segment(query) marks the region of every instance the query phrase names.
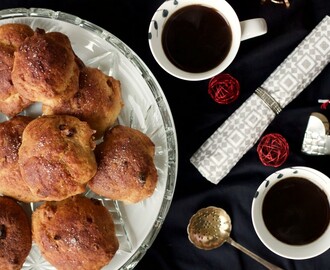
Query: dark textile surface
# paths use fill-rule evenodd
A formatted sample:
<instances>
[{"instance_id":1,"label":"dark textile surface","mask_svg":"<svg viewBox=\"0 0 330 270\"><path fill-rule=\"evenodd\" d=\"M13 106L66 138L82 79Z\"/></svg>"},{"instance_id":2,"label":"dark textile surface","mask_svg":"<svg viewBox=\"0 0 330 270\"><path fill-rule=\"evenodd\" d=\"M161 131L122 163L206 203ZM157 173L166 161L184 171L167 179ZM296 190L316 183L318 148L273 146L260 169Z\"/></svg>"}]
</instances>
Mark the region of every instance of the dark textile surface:
<instances>
[{"instance_id":1,"label":"dark textile surface","mask_svg":"<svg viewBox=\"0 0 330 270\"><path fill-rule=\"evenodd\" d=\"M264 17L269 27L266 35L242 42L238 55L225 72L237 78L241 87L240 97L234 102L228 105L218 105L207 93L208 80L197 82L188 82L175 78L163 71L153 58L149 49L147 36L149 24L153 13L162 2L157 0L122 0L118 1L82 0L46 0L0 0L0 9L19 7L42 7L74 14L106 29L119 38L141 57L156 77L165 94L172 112L177 132L179 156L179 164L176 188L170 210L156 239L135 269L181 270L248 269L255 270L265 268L243 253L228 244L214 250L208 251L199 250L188 241L186 229L189 219L198 209L211 205L223 207L231 216L233 225L232 238L239 243L280 267L290 270L319 270L330 269L330 251L311 259L303 260L292 260L283 258L268 250L258 238L253 228L250 212L253 197L258 186L267 176L278 169L291 166L307 166L317 169L330 177L330 156L305 156L301 151L302 142L308 119L312 112L321 112L330 119L330 106L326 109L321 109L317 99L330 99L330 66L326 67L314 81L275 118L264 134L274 132L284 135L290 145L290 153L286 162L279 168L267 167L260 162L255 146L249 150L230 172L219 184L215 185L206 180L188 160L201 145L255 90L302 40L326 15L330 15L330 0L291 0L292 5L289 9L273 3L260 4L260 0L228 0L242 20L255 17Z\"/></svg>"}]
</instances>

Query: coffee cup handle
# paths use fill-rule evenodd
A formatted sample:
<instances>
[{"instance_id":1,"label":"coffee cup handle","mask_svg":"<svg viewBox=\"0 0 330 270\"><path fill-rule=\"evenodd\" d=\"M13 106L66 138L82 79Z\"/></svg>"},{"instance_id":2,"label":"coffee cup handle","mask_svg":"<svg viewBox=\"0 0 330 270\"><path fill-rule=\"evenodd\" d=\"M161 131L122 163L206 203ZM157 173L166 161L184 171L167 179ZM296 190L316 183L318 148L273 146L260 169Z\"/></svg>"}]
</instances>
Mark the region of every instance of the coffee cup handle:
<instances>
[{"instance_id":1,"label":"coffee cup handle","mask_svg":"<svg viewBox=\"0 0 330 270\"><path fill-rule=\"evenodd\" d=\"M255 37L262 35L266 33L267 33L267 24L264 18L255 18L254 19L250 19L246 20L240 22L241 28L241 41Z\"/></svg>"}]
</instances>

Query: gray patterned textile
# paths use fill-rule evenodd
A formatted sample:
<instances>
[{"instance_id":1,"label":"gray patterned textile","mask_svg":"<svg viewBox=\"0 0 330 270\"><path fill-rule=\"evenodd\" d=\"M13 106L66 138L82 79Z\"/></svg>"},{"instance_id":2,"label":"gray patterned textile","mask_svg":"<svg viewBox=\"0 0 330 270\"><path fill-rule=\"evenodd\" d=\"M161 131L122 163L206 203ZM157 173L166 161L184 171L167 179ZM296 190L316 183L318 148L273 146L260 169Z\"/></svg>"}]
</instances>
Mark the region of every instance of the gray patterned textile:
<instances>
[{"instance_id":1,"label":"gray patterned textile","mask_svg":"<svg viewBox=\"0 0 330 270\"><path fill-rule=\"evenodd\" d=\"M258 140L267 127L275 117L277 113L301 93L316 77L330 61L330 17L326 15L323 19L311 32L275 70L257 90L214 132L193 155L190 159L190 161L206 179L215 184L219 183L230 171L240 159Z\"/></svg>"}]
</instances>

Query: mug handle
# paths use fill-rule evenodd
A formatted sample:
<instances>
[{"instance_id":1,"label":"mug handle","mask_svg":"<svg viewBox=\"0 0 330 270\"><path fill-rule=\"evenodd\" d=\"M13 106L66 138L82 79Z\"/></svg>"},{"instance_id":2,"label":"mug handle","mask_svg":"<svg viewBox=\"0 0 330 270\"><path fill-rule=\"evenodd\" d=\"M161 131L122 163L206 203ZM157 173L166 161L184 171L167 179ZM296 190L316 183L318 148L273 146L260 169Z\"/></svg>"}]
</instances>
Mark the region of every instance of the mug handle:
<instances>
[{"instance_id":1,"label":"mug handle","mask_svg":"<svg viewBox=\"0 0 330 270\"><path fill-rule=\"evenodd\" d=\"M255 37L262 35L266 33L267 33L267 24L264 18L255 18L254 19L250 19L246 20L240 22L241 28L241 41Z\"/></svg>"}]
</instances>

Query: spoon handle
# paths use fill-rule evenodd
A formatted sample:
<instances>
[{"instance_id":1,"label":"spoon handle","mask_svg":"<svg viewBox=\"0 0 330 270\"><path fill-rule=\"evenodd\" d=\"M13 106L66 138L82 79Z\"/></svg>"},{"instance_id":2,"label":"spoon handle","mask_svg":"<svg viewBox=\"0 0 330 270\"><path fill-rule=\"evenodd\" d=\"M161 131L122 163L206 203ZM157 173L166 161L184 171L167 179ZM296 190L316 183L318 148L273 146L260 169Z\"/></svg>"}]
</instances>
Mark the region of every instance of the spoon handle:
<instances>
[{"instance_id":1,"label":"spoon handle","mask_svg":"<svg viewBox=\"0 0 330 270\"><path fill-rule=\"evenodd\" d=\"M238 243L234 241L230 236L229 238L227 238L226 242L230 244L236 248L243 252L263 265L267 268L271 270L283 270L283 269L274 265L260 257L244 247Z\"/></svg>"}]
</instances>

